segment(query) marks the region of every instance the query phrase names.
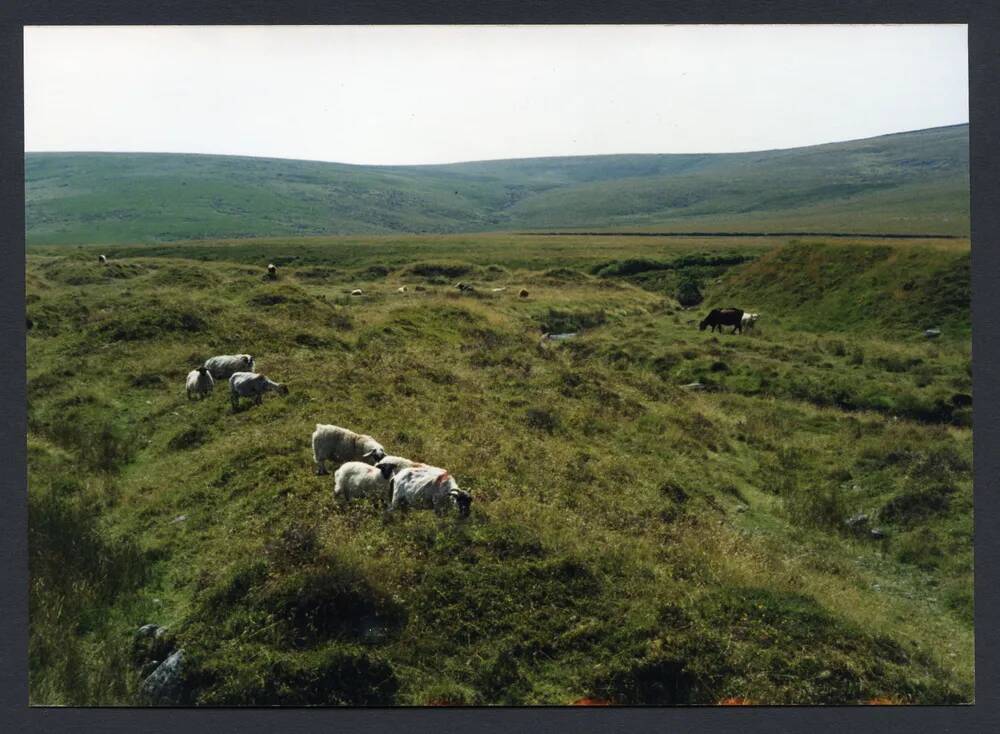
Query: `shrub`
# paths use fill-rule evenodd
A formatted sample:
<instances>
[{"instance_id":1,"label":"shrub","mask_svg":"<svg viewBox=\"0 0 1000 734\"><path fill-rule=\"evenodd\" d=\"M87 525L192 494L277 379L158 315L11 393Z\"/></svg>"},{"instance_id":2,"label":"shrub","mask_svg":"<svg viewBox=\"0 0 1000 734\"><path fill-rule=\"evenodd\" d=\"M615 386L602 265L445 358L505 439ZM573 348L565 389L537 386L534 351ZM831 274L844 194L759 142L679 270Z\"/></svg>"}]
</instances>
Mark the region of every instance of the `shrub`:
<instances>
[{"instance_id":1,"label":"shrub","mask_svg":"<svg viewBox=\"0 0 1000 734\"><path fill-rule=\"evenodd\" d=\"M684 278L679 284L675 298L682 307L690 307L695 306L701 303L703 299L698 283L693 279L689 278Z\"/></svg>"}]
</instances>

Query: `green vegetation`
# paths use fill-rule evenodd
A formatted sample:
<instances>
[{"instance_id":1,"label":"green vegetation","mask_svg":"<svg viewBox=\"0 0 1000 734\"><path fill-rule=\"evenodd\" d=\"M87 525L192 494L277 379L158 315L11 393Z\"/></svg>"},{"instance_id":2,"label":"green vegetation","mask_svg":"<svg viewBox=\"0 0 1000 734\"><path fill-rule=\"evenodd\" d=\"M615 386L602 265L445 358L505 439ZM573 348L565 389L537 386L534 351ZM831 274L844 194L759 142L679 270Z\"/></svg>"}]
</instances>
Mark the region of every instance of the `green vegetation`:
<instances>
[{"instance_id":1,"label":"green vegetation","mask_svg":"<svg viewBox=\"0 0 1000 734\"><path fill-rule=\"evenodd\" d=\"M198 155L113 153L29 153L26 157L26 216L28 244L153 243L178 240L338 234L435 233L507 230L588 230L899 233L969 236L968 125L960 125L795 149L731 154L578 156L420 166L357 166L322 162Z\"/></svg>"},{"instance_id":2,"label":"green vegetation","mask_svg":"<svg viewBox=\"0 0 1000 734\"><path fill-rule=\"evenodd\" d=\"M711 703L737 697L760 703L962 702L973 698L971 401L967 242L813 243L486 235L432 238L262 240L104 249L112 261L101 267L96 249L32 248L27 265L31 607L30 693L33 704L129 704L138 701L141 677L170 649L184 648L187 702L206 704L564 704L586 696L624 703ZM372 502L340 507L332 499L332 478L313 476L309 438L315 422L334 422L373 434L395 453L446 466L475 498L469 520L417 511L389 518ZM255 354L259 368L292 392L232 413L222 384L207 401L187 401L183 376L209 355L238 351ZM733 304L763 314L752 337L698 332L697 323L709 307ZM137 652L132 633L147 622L169 627L158 652ZM697 280L706 300L693 311L674 301L679 283ZM580 331L575 340L539 343L541 332ZM269 261L280 264L276 283L261 277ZM463 296L452 286L460 277L478 290ZM939 340L922 338L928 324L943 329Z\"/></svg>"}]
</instances>

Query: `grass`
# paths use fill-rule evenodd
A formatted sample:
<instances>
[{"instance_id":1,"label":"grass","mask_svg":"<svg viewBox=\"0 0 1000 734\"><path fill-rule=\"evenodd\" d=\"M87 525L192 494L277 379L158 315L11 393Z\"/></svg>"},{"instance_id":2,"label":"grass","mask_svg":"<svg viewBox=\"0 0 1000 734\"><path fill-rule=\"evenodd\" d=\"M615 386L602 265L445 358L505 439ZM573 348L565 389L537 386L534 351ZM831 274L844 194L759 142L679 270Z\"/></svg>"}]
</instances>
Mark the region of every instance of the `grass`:
<instances>
[{"instance_id":1,"label":"grass","mask_svg":"<svg viewBox=\"0 0 1000 734\"><path fill-rule=\"evenodd\" d=\"M97 265L95 249L31 248L27 268L31 602L30 695L35 704L133 704L151 656L133 654L132 633L143 623L167 626L166 649L184 648L188 703L273 705L567 704L582 698L627 703L698 704L742 699L760 703L964 702L973 697L971 408L961 396L971 396L967 243L729 241L469 235L435 238L264 240L111 248L108 267ZM374 504L336 505L330 477L313 476L308 437L316 422L333 422L375 435L390 452L446 466L475 499L469 520L415 511L390 519ZM213 353L252 352L262 372L289 385L291 393L233 413L221 388L205 401L187 402L182 382L189 369ZM697 323L709 307L734 304L763 314L751 337L698 332ZM706 300L686 311L673 300L679 278L696 279ZM922 338L928 312L944 332L938 341ZM539 342L542 331L580 333L565 342ZM262 265L279 258L279 280L265 282ZM467 296L453 288L459 278L478 288Z\"/></svg>"},{"instance_id":2,"label":"grass","mask_svg":"<svg viewBox=\"0 0 1000 734\"><path fill-rule=\"evenodd\" d=\"M345 234L434 233L540 229L587 230L893 233L969 236L968 125L961 125L788 150L706 155L621 155L491 161L429 166L357 166L323 162L199 155L119 153L28 153L26 157L26 215L28 244L147 244L177 240Z\"/></svg>"}]
</instances>

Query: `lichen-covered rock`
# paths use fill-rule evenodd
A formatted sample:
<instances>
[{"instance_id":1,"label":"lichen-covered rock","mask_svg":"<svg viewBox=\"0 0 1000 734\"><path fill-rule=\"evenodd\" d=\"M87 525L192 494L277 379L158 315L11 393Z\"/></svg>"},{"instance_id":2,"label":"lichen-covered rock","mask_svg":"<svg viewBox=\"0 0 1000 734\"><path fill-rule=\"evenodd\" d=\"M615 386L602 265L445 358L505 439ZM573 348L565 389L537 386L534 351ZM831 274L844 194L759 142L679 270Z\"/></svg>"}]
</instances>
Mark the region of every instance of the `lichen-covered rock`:
<instances>
[{"instance_id":1,"label":"lichen-covered rock","mask_svg":"<svg viewBox=\"0 0 1000 734\"><path fill-rule=\"evenodd\" d=\"M187 703L189 698L183 675L184 671L184 658L182 649L176 651L160 664L155 669L142 683L140 687L140 696L144 703L152 705L179 705Z\"/></svg>"}]
</instances>

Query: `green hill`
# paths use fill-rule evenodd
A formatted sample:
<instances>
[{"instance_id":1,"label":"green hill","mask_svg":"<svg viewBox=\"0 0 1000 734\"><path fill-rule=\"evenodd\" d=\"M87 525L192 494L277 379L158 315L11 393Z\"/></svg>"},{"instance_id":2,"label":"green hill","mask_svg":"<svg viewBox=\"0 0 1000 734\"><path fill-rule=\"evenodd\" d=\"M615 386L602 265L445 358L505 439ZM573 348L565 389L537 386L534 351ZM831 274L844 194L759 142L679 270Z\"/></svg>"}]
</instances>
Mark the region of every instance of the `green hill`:
<instances>
[{"instance_id":1,"label":"green hill","mask_svg":"<svg viewBox=\"0 0 1000 734\"><path fill-rule=\"evenodd\" d=\"M142 243L227 237L574 229L689 231L782 231L946 234L964 236L969 234L968 125L961 125L802 148L735 154L578 156L418 166L360 166L319 162L207 155L115 153L26 153L26 216L28 244Z\"/></svg>"},{"instance_id":2,"label":"green hill","mask_svg":"<svg viewBox=\"0 0 1000 734\"><path fill-rule=\"evenodd\" d=\"M185 656L172 702L217 705L565 704L588 697L626 704L711 704L732 700L767 704L956 703L973 699L971 348L967 244L954 240L927 243L736 241L609 237L556 238L493 235L218 242L108 248L110 263L99 266L94 249L34 248L27 255L30 623L30 700L36 704L130 704L145 702L139 683L174 649ZM416 510L388 517L375 501L340 505L332 498L332 478L313 475L309 438L316 422L333 422L375 435L393 453L447 467L475 499L469 519ZM261 371L289 386L289 394L231 410L224 384L202 402L184 397L184 375L209 355L252 352ZM696 326L709 307L737 305L764 314L754 335L713 334ZM671 296L680 278L697 279L706 298L695 310L682 310ZM274 283L261 276L276 247L284 258ZM567 341L539 341L543 331L579 331ZM135 636L146 623L167 627L160 638ZM934 341L922 336L931 316L944 333ZM459 277L477 289L464 295L453 287Z\"/></svg>"}]
</instances>

